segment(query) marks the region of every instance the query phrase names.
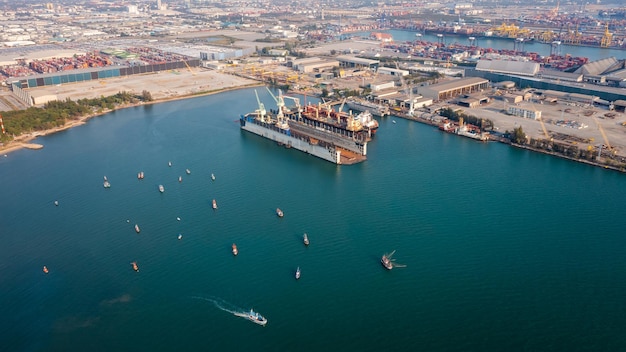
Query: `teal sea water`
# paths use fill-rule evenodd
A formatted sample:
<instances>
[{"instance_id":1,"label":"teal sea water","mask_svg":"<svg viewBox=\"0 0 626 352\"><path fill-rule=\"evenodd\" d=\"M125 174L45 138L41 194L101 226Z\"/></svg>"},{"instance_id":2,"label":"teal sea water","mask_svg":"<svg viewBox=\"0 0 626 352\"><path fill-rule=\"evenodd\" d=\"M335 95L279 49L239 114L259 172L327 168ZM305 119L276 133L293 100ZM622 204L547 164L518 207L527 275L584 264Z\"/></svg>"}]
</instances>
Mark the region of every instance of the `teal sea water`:
<instances>
[{"instance_id":1,"label":"teal sea water","mask_svg":"<svg viewBox=\"0 0 626 352\"><path fill-rule=\"evenodd\" d=\"M238 116L255 108L254 90L246 90L122 110L92 119L85 125L36 140L46 146L40 151L21 150L0 159L0 350L5 351L609 351L626 351L626 238L623 202L626 197L625 175L494 143L482 143L442 133L431 127L395 118L383 118L376 139L369 144L369 160L353 166L337 166L239 130ZM270 320L265 328L235 316L230 312L254 308ZM394 251L396 261L407 266L388 271L379 264L382 253ZM267 107L274 107L266 91L258 90ZM307 249L302 242L302 233L307 232L312 243ZM229 247L236 242L240 253L234 258ZM293 271L299 266L303 277L296 282ZM278 206L286 213L282 220L274 214ZM102 188L105 174L113 187ZM135 177L140 170L146 172L144 181ZM211 200L216 198L219 208L211 210ZM136 222L142 228L139 235L132 229ZM132 261L137 261L139 272L132 271Z\"/></svg>"}]
</instances>

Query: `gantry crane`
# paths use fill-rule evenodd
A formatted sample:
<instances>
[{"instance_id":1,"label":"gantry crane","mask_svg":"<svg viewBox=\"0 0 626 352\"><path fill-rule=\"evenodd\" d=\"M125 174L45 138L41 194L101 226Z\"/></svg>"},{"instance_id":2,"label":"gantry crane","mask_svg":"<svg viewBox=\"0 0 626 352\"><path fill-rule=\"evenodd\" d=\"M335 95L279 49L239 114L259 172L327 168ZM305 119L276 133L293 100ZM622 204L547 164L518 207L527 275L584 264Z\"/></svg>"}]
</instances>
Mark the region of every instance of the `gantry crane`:
<instances>
[{"instance_id":1,"label":"gantry crane","mask_svg":"<svg viewBox=\"0 0 626 352\"><path fill-rule=\"evenodd\" d=\"M605 25L605 30L603 36L601 40L600 46L605 48L610 46L611 45L612 39L613 34L609 32L608 25L608 21Z\"/></svg>"}]
</instances>

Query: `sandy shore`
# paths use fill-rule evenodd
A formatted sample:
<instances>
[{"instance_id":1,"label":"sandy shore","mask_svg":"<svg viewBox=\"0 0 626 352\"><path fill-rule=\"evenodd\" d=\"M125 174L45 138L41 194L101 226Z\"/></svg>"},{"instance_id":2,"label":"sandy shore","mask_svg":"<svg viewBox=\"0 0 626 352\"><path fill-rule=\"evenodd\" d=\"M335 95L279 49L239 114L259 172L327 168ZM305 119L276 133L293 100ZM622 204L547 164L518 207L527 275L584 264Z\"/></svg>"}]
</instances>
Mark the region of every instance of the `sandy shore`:
<instances>
[{"instance_id":1,"label":"sandy shore","mask_svg":"<svg viewBox=\"0 0 626 352\"><path fill-rule=\"evenodd\" d=\"M163 72L155 74L140 75L102 81L86 82L39 88L31 90L30 93L35 96L41 96L55 94L60 101L68 98L75 100L86 98L94 98L113 95L121 91L125 91L140 94L147 86L154 100L146 103L130 104L117 107L116 110L150 104L156 104L171 101L209 95L242 88L263 85L259 82L214 71L197 69L196 71L184 71L176 72L175 76L170 72ZM86 115L74 120L69 120L62 126L51 129L22 134L11 141L0 146L0 154L6 155L11 152L25 148L34 149L40 149L44 146L31 142L36 138L66 130L83 124L94 117L103 115L113 110L107 110L97 114Z\"/></svg>"}]
</instances>

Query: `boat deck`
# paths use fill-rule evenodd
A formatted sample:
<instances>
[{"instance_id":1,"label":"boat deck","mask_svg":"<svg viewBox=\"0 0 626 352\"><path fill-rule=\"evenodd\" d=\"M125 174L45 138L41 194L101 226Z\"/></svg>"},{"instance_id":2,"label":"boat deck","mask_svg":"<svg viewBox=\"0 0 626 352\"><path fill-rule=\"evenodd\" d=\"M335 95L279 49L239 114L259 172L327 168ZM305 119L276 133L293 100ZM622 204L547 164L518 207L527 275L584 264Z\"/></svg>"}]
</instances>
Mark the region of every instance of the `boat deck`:
<instances>
[{"instance_id":1,"label":"boat deck","mask_svg":"<svg viewBox=\"0 0 626 352\"><path fill-rule=\"evenodd\" d=\"M345 149L341 149L341 156L340 158L341 164L348 165L358 163L367 160L367 157L353 152Z\"/></svg>"}]
</instances>

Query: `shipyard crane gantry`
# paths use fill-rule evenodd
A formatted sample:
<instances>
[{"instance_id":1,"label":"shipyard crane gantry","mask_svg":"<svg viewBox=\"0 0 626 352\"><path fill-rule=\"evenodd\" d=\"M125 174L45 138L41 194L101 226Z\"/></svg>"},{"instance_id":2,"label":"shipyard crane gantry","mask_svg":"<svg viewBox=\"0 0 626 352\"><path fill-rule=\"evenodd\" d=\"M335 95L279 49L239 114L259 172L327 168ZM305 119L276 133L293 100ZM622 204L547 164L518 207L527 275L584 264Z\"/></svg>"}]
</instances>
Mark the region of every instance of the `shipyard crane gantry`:
<instances>
[{"instance_id":1,"label":"shipyard crane gantry","mask_svg":"<svg viewBox=\"0 0 626 352\"><path fill-rule=\"evenodd\" d=\"M606 48L610 46L612 41L613 34L609 32L608 26L609 27L608 21L605 25L605 30L603 36L601 40L600 46Z\"/></svg>"}]
</instances>

